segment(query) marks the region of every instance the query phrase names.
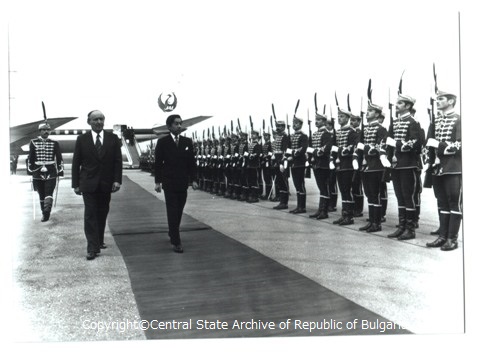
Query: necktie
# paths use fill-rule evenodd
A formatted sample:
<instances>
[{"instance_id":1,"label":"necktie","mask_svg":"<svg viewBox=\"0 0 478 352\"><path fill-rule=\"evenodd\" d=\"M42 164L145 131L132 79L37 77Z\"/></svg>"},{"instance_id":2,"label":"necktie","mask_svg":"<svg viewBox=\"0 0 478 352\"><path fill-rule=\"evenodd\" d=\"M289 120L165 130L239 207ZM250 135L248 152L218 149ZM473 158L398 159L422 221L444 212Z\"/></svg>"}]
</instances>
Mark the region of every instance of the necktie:
<instances>
[{"instance_id":1,"label":"necktie","mask_svg":"<svg viewBox=\"0 0 478 352\"><path fill-rule=\"evenodd\" d=\"M100 138L100 136L101 135L97 134L95 146L98 152L100 151L102 146Z\"/></svg>"},{"instance_id":2,"label":"necktie","mask_svg":"<svg viewBox=\"0 0 478 352\"><path fill-rule=\"evenodd\" d=\"M178 136L175 136L175 142L176 146L178 146L179 138Z\"/></svg>"}]
</instances>

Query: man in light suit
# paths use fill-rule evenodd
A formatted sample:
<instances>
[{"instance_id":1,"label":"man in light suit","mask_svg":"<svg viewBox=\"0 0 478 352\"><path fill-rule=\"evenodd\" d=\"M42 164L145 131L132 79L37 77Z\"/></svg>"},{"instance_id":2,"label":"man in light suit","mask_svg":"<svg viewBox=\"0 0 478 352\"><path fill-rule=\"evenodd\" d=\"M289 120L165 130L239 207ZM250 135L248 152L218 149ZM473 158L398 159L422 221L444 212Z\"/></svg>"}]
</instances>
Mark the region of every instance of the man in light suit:
<instances>
[{"instance_id":1,"label":"man in light suit","mask_svg":"<svg viewBox=\"0 0 478 352\"><path fill-rule=\"evenodd\" d=\"M155 150L155 188L156 192L161 192L164 187L170 241L174 251L178 253L183 253L179 230L183 211L186 202L188 185L191 185L194 190L198 187L196 180L196 166L192 141L190 138L180 136L181 130L182 120L179 115L170 115L167 119L166 124L170 132L167 136L158 139Z\"/></svg>"},{"instance_id":2,"label":"man in light suit","mask_svg":"<svg viewBox=\"0 0 478 352\"><path fill-rule=\"evenodd\" d=\"M111 196L111 193L120 190L122 178L122 165L121 142L115 134L103 130L105 118L102 112L98 110L93 110L88 115L88 123L92 130L77 137L72 164L72 187L77 195L82 195L85 207L84 216L84 230L87 241L87 260L92 260L99 254L101 249L107 248L104 242L104 234Z\"/></svg>"}]
</instances>

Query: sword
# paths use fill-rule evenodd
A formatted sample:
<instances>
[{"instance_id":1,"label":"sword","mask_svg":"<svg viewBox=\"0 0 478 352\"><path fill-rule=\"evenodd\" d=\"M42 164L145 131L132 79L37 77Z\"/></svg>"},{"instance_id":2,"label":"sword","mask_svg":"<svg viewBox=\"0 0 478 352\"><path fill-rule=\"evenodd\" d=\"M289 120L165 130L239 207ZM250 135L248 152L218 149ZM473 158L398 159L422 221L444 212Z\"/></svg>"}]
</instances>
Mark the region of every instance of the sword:
<instances>
[{"instance_id":1,"label":"sword","mask_svg":"<svg viewBox=\"0 0 478 352\"><path fill-rule=\"evenodd\" d=\"M37 219L36 218L36 214L35 197L35 193L33 185L33 179L31 179L31 185L32 199L33 215L33 220Z\"/></svg>"},{"instance_id":2,"label":"sword","mask_svg":"<svg viewBox=\"0 0 478 352\"><path fill-rule=\"evenodd\" d=\"M59 175L57 178L58 180L56 186L56 190L55 199L54 206L56 209L56 204L58 196L58 192L60 180L60 179Z\"/></svg>"}]
</instances>

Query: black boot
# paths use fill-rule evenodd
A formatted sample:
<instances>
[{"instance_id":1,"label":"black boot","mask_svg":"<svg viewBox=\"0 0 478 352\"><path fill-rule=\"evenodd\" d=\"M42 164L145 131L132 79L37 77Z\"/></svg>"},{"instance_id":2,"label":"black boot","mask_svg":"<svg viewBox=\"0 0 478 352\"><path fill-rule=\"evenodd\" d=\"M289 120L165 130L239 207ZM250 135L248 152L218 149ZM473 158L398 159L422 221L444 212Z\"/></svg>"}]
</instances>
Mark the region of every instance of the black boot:
<instances>
[{"instance_id":1,"label":"black boot","mask_svg":"<svg viewBox=\"0 0 478 352\"><path fill-rule=\"evenodd\" d=\"M407 240L414 239L416 235L415 234L415 212L413 209L412 211L408 210L406 212L406 220L405 231L396 239L401 240Z\"/></svg>"},{"instance_id":2,"label":"black boot","mask_svg":"<svg viewBox=\"0 0 478 352\"><path fill-rule=\"evenodd\" d=\"M248 187L242 187L241 193L241 197L238 199L241 201L246 201L248 199L248 195L249 191Z\"/></svg>"},{"instance_id":3,"label":"black boot","mask_svg":"<svg viewBox=\"0 0 478 352\"><path fill-rule=\"evenodd\" d=\"M295 209L289 211L289 213L296 214L300 207L299 202L300 204L300 194L298 193L296 193L296 200L297 204Z\"/></svg>"},{"instance_id":4,"label":"black boot","mask_svg":"<svg viewBox=\"0 0 478 352\"><path fill-rule=\"evenodd\" d=\"M430 232L431 235L439 235L440 231L440 226L439 228L435 230ZM438 210L439 221L441 224L441 212L439 207Z\"/></svg>"},{"instance_id":5,"label":"black boot","mask_svg":"<svg viewBox=\"0 0 478 352\"><path fill-rule=\"evenodd\" d=\"M366 231L370 233L377 232L382 230L381 223L381 207L378 207L374 206L373 209L372 224Z\"/></svg>"},{"instance_id":6,"label":"black boot","mask_svg":"<svg viewBox=\"0 0 478 352\"><path fill-rule=\"evenodd\" d=\"M441 250L446 251L450 251L458 248L458 242L457 242L459 230L460 228L462 215L461 214L451 213L450 218L448 230L448 237L445 244L440 248Z\"/></svg>"},{"instance_id":7,"label":"black boot","mask_svg":"<svg viewBox=\"0 0 478 352\"><path fill-rule=\"evenodd\" d=\"M346 209L344 219L339 225L341 225L341 226L354 224L354 215L353 217L354 209L354 203L345 203L346 207Z\"/></svg>"},{"instance_id":8,"label":"black boot","mask_svg":"<svg viewBox=\"0 0 478 352\"><path fill-rule=\"evenodd\" d=\"M381 222L385 222L386 220L386 215L388 202L388 198L381 198Z\"/></svg>"},{"instance_id":9,"label":"black boot","mask_svg":"<svg viewBox=\"0 0 478 352\"><path fill-rule=\"evenodd\" d=\"M249 196L247 202L250 203L255 203L259 202L258 195L259 189L255 187L251 187L250 190Z\"/></svg>"},{"instance_id":10,"label":"black boot","mask_svg":"<svg viewBox=\"0 0 478 352\"><path fill-rule=\"evenodd\" d=\"M328 212L334 212L338 209L336 207L337 205L337 199L338 195L336 194L331 194L330 197L330 199L328 207Z\"/></svg>"},{"instance_id":11,"label":"black boot","mask_svg":"<svg viewBox=\"0 0 478 352\"><path fill-rule=\"evenodd\" d=\"M343 222L345 220L346 216L346 207L345 203L342 202L342 208L341 217L333 222L333 224L339 224ZM331 207L329 206L328 210L331 211L330 209Z\"/></svg>"},{"instance_id":12,"label":"black boot","mask_svg":"<svg viewBox=\"0 0 478 352\"><path fill-rule=\"evenodd\" d=\"M328 205L329 199L327 198L320 198L319 209L319 214L316 219L319 220L325 219L328 218Z\"/></svg>"},{"instance_id":13,"label":"black boot","mask_svg":"<svg viewBox=\"0 0 478 352\"><path fill-rule=\"evenodd\" d=\"M49 220L52 207L53 203L53 198L51 197L47 197L44 201L42 215L43 215L41 221L44 222L48 221Z\"/></svg>"},{"instance_id":14,"label":"black boot","mask_svg":"<svg viewBox=\"0 0 478 352\"><path fill-rule=\"evenodd\" d=\"M439 221L440 225L439 226L437 235L439 235L439 236L435 241L428 243L426 243L426 246L430 248L436 248L441 247L446 243L448 235L447 236L448 232L450 217L450 213L443 213L439 212Z\"/></svg>"},{"instance_id":15,"label":"black boot","mask_svg":"<svg viewBox=\"0 0 478 352\"><path fill-rule=\"evenodd\" d=\"M287 192L281 192L279 193L280 197L280 202L277 206L273 207L273 209L280 210L284 209L288 209L288 202L289 196Z\"/></svg>"},{"instance_id":16,"label":"black boot","mask_svg":"<svg viewBox=\"0 0 478 352\"><path fill-rule=\"evenodd\" d=\"M302 213L306 213L306 195L305 193L303 194L299 194L299 201L298 203L299 207L296 213L297 214Z\"/></svg>"},{"instance_id":17,"label":"black boot","mask_svg":"<svg viewBox=\"0 0 478 352\"><path fill-rule=\"evenodd\" d=\"M309 218L317 218L319 215L321 211L320 204L321 201L322 203L322 198L320 198L319 204L318 208L316 212L310 215L309 214Z\"/></svg>"},{"instance_id":18,"label":"black boot","mask_svg":"<svg viewBox=\"0 0 478 352\"><path fill-rule=\"evenodd\" d=\"M371 205L368 205L368 216L369 216L367 224L359 228L359 231L365 231L369 229L372 225L374 216L374 209L376 208Z\"/></svg>"},{"instance_id":19,"label":"black boot","mask_svg":"<svg viewBox=\"0 0 478 352\"><path fill-rule=\"evenodd\" d=\"M363 205L364 197L362 196L355 196L354 214L352 215L355 217L362 217L363 215Z\"/></svg>"},{"instance_id":20,"label":"black boot","mask_svg":"<svg viewBox=\"0 0 478 352\"><path fill-rule=\"evenodd\" d=\"M399 208L399 222L397 230L393 233L386 236L389 238L397 238L402 235L405 230L405 209L403 208Z\"/></svg>"}]
</instances>

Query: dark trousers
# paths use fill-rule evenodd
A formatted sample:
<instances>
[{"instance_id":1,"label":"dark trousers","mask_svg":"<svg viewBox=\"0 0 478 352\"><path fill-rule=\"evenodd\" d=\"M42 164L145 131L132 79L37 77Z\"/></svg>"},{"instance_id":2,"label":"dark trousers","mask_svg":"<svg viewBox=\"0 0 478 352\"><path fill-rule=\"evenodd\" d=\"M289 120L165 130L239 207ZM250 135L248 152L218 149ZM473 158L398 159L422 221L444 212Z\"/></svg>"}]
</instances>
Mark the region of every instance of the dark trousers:
<instances>
[{"instance_id":1,"label":"dark trousers","mask_svg":"<svg viewBox=\"0 0 478 352\"><path fill-rule=\"evenodd\" d=\"M330 170L328 169L324 169L316 168L318 169L313 169L316 182L317 186L318 186L320 194L320 198L330 198L329 185Z\"/></svg>"},{"instance_id":2,"label":"dark trousers","mask_svg":"<svg viewBox=\"0 0 478 352\"><path fill-rule=\"evenodd\" d=\"M439 208L444 211L451 212L458 214L462 214L462 180L461 173L457 175L443 175L434 177L434 184L433 184L438 203Z\"/></svg>"},{"instance_id":3,"label":"dark trousers","mask_svg":"<svg viewBox=\"0 0 478 352\"><path fill-rule=\"evenodd\" d=\"M306 194L305 183L305 167L294 167L296 168L291 168L292 177L294 185L295 188L297 193L302 194Z\"/></svg>"},{"instance_id":4,"label":"dark trousers","mask_svg":"<svg viewBox=\"0 0 478 352\"><path fill-rule=\"evenodd\" d=\"M281 172L279 168L275 168L275 177L276 175L275 184L276 184L278 188L280 193L284 193L288 194L289 193L289 189L287 171Z\"/></svg>"},{"instance_id":5,"label":"dark trousers","mask_svg":"<svg viewBox=\"0 0 478 352\"><path fill-rule=\"evenodd\" d=\"M357 197L363 197L362 182L362 172L361 172L357 170L354 174L352 184L352 191L354 199Z\"/></svg>"},{"instance_id":6,"label":"dark trousers","mask_svg":"<svg viewBox=\"0 0 478 352\"><path fill-rule=\"evenodd\" d=\"M180 246L181 242L179 230L184 207L186 203L187 195L187 190L179 191L164 189L165 200L167 213L168 225L171 244Z\"/></svg>"},{"instance_id":7,"label":"dark trousers","mask_svg":"<svg viewBox=\"0 0 478 352\"><path fill-rule=\"evenodd\" d=\"M263 180L265 185L271 185L272 183L272 169L269 167L264 167L262 170Z\"/></svg>"},{"instance_id":8,"label":"dark trousers","mask_svg":"<svg viewBox=\"0 0 478 352\"><path fill-rule=\"evenodd\" d=\"M329 189L330 195L334 195L335 197L338 193L337 188L337 174L335 170L330 170L329 179Z\"/></svg>"},{"instance_id":9,"label":"dark trousers","mask_svg":"<svg viewBox=\"0 0 478 352\"><path fill-rule=\"evenodd\" d=\"M52 178L54 179L42 180L33 179L33 184L34 190L38 192L39 196L40 202L43 202L46 197L53 197L53 193L56 186L57 178Z\"/></svg>"},{"instance_id":10,"label":"dark trousers","mask_svg":"<svg viewBox=\"0 0 478 352\"><path fill-rule=\"evenodd\" d=\"M343 171L337 171L336 174L337 180L343 203L353 203L352 188L352 184L353 170L345 170Z\"/></svg>"},{"instance_id":11,"label":"dark trousers","mask_svg":"<svg viewBox=\"0 0 478 352\"><path fill-rule=\"evenodd\" d=\"M84 230L87 241L87 252L100 252L100 244L104 243L104 234L111 196L111 192L102 192L98 190L95 192L82 192L85 209L84 210Z\"/></svg>"},{"instance_id":12,"label":"dark trousers","mask_svg":"<svg viewBox=\"0 0 478 352\"><path fill-rule=\"evenodd\" d=\"M247 183L249 187L259 190L258 171L259 169L257 168L248 168L246 169L247 173Z\"/></svg>"},{"instance_id":13,"label":"dark trousers","mask_svg":"<svg viewBox=\"0 0 478 352\"><path fill-rule=\"evenodd\" d=\"M381 187L383 186L383 182L381 182L384 171L375 171L373 172L363 172L362 178L363 180L363 185L366 197L369 205L381 205Z\"/></svg>"},{"instance_id":14,"label":"dark trousers","mask_svg":"<svg viewBox=\"0 0 478 352\"><path fill-rule=\"evenodd\" d=\"M416 169L393 169L392 172L392 177L393 185L399 208L405 208L409 211L415 211L416 204L415 203L417 187L418 182Z\"/></svg>"}]
</instances>

